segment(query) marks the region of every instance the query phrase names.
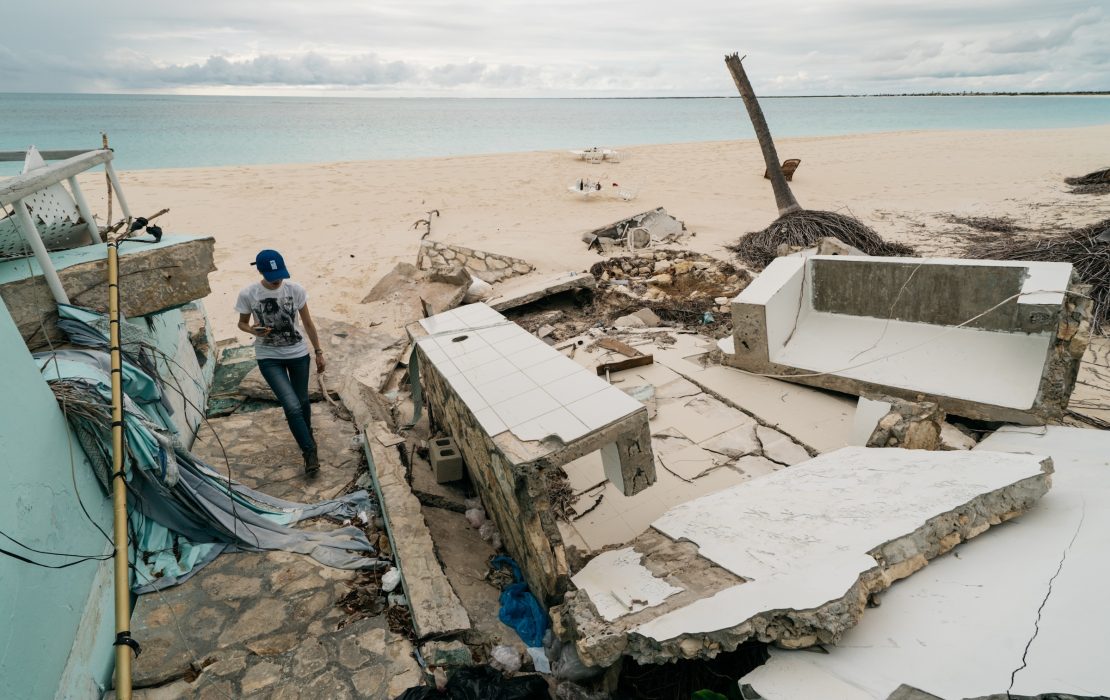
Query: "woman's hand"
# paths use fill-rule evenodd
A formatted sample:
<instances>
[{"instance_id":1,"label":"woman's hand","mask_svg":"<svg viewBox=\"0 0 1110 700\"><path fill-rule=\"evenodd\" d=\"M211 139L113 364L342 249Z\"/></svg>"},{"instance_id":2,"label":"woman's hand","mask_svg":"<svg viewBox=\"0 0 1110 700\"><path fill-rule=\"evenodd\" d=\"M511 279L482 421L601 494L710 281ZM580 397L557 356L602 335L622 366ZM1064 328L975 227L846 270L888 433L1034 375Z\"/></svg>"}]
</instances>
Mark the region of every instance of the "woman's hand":
<instances>
[{"instance_id":1,"label":"woman's hand","mask_svg":"<svg viewBox=\"0 0 1110 700\"><path fill-rule=\"evenodd\" d=\"M326 368L326 361L323 354L321 350L316 350L315 356L317 373L323 373Z\"/></svg>"}]
</instances>

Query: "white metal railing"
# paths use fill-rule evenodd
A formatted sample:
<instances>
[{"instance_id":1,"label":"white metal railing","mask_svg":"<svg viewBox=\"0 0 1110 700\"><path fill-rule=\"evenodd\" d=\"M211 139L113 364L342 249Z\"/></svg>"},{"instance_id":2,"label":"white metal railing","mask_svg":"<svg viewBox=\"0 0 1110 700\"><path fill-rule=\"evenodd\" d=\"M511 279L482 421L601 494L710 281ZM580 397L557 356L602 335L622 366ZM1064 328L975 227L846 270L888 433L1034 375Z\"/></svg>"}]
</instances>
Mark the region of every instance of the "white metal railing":
<instances>
[{"instance_id":1,"label":"white metal railing","mask_svg":"<svg viewBox=\"0 0 1110 700\"><path fill-rule=\"evenodd\" d=\"M109 148L90 151L44 151L39 153L45 159L65 158L58 162L0 181L0 207L11 205L15 212L15 222L22 236L30 247L41 269L53 296L58 303L69 303L69 299L62 285L25 200L36 192L60 183L64 180L68 182L76 205L88 228L91 238L95 243L103 241L91 210L77 182L77 175L103 164L124 218L130 218L130 212L112 164L113 153ZM0 152L0 162L24 159L26 153L18 152Z\"/></svg>"}]
</instances>

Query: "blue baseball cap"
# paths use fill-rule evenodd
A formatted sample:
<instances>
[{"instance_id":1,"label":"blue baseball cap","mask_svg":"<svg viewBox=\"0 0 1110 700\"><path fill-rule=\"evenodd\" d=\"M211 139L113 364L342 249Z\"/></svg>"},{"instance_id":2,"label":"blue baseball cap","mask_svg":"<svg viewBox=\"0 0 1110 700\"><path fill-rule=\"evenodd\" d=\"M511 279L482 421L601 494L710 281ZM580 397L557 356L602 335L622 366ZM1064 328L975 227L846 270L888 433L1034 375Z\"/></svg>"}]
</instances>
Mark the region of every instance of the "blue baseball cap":
<instances>
[{"instance_id":1,"label":"blue baseball cap","mask_svg":"<svg viewBox=\"0 0 1110 700\"><path fill-rule=\"evenodd\" d=\"M281 254L274 250L267 249L259 252L256 257L255 261L250 264L257 267L259 271L266 280L272 282L282 279L288 279L290 275L287 269Z\"/></svg>"}]
</instances>

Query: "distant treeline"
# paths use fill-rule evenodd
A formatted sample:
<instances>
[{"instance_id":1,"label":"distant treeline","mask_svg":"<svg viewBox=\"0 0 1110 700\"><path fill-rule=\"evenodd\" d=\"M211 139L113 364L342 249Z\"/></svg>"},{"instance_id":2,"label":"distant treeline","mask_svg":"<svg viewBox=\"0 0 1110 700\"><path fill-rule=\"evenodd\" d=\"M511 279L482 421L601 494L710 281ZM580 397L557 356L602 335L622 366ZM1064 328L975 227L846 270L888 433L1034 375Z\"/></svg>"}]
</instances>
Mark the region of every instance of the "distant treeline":
<instances>
[{"instance_id":1,"label":"distant treeline","mask_svg":"<svg viewBox=\"0 0 1110 700\"><path fill-rule=\"evenodd\" d=\"M978 92L974 91L954 92L885 93L859 94L788 95L759 95L760 99L844 98L853 97L930 97L943 96L947 97L978 96L1110 96L1110 90L1098 91L1052 91L1030 92ZM739 95L723 95L721 96L666 96L632 97L584 98L578 99L740 99Z\"/></svg>"}]
</instances>

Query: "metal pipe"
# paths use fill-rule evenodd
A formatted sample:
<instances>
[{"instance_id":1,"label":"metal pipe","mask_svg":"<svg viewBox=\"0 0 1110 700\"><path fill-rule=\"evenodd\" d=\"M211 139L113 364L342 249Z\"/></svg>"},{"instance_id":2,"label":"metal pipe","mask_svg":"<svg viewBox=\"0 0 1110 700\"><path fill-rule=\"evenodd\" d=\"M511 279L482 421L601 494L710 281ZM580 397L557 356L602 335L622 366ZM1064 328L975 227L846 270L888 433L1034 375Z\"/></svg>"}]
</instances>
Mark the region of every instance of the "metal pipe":
<instances>
[{"instance_id":1,"label":"metal pipe","mask_svg":"<svg viewBox=\"0 0 1110 700\"><path fill-rule=\"evenodd\" d=\"M73 196L78 208L79 212L86 222L93 242L97 243L104 242L101 235L92 212L79 186L76 176L71 176L68 180Z\"/></svg>"},{"instance_id":2,"label":"metal pipe","mask_svg":"<svg viewBox=\"0 0 1110 700\"><path fill-rule=\"evenodd\" d=\"M69 299L63 287L43 242L35 225L29 209L21 198L13 203L19 228L24 239L30 246L39 265L49 288L57 303L69 304Z\"/></svg>"},{"instance_id":3,"label":"metal pipe","mask_svg":"<svg viewBox=\"0 0 1110 700\"><path fill-rule=\"evenodd\" d=\"M120 206L124 219L131 219L131 214L118 180L115 170L110 161L105 161L105 168L115 194Z\"/></svg>"},{"instance_id":4,"label":"metal pipe","mask_svg":"<svg viewBox=\"0 0 1110 700\"><path fill-rule=\"evenodd\" d=\"M130 639L130 595L127 520L127 498L123 452L122 368L120 342L120 331L118 243L120 237L110 237L107 245L112 412L113 494L114 582L115 603L116 659L115 682L116 696L121 700L132 700L131 660L132 649L123 641Z\"/></svg>"}]
</instances>

